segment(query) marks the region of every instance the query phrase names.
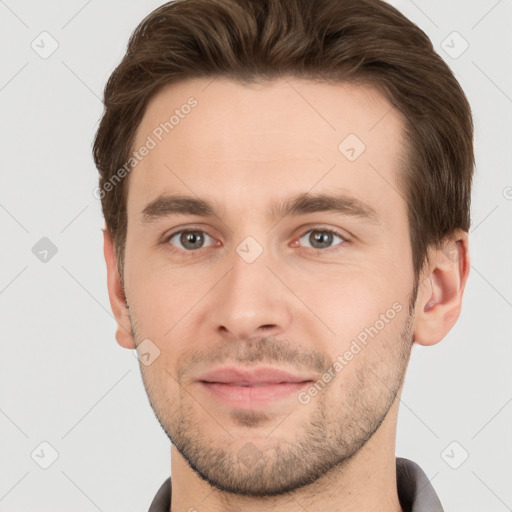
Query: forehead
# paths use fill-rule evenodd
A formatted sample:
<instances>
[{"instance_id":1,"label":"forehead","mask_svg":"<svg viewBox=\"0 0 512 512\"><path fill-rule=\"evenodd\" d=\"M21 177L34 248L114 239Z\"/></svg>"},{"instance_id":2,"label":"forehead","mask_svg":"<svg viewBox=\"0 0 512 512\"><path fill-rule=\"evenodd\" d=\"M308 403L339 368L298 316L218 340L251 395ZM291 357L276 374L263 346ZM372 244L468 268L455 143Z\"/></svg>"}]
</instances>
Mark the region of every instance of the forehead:
<instances>
[{"instance_id":1,"label":"forehead","mask_svg":"<svg viewBox=\"0 0 512 512\"><path fill-rule=\"evenodd\" d=\"M342 187L357 196L366 195L365 189L387 187L380 198L399 201L398 169L403 153L403 121L400 114L378 90L369 86L340 83L322 83L296 79L282 79L267 83L247 85L224 78L214 78L188 80L165 86L150 101L136 133L132 150L149 147L130 175L128 202L140 211L144 204L164 192L180 191L204 196L218 192L262 201L270 195L282 196L284 190L295 193Z\"/></svg>"}]
</instances>

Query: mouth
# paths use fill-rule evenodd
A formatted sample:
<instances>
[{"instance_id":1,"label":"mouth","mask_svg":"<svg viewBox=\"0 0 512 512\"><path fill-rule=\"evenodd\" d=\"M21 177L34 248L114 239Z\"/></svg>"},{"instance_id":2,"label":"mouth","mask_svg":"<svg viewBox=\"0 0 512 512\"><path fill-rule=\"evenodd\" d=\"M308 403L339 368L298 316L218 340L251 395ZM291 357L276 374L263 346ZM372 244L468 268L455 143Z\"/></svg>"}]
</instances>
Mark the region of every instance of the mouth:
<instances>
[{"instance_id":1,"label":"mouth","mask_svg":"<svg viewBox=\"0 0 512 512\"><path fill-rule=\"evenodd\" d=\"M310 375L293 374L284 370L267 367L249 368L231 367L223 367L203 375L197 380L201 386L210 396L219 401L237 408L251 408L267 406L277 401L289 398L314 381Z\"/></svg>"}]
</instances>

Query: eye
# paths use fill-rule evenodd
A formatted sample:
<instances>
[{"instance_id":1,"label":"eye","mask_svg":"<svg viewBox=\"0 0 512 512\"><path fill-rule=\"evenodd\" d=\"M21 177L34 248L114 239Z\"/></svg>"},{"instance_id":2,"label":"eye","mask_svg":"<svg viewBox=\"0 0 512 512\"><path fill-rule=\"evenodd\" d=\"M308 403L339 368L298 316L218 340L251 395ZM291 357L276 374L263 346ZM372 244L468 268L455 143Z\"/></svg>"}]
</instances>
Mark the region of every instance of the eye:
<instances>
[{"instance_id":1,"label":"eye","mask_svg":"<svg viewBox=\"0 0 512 512\"><path fill-rule=\"evenodd\" d=\"M344 235L334 230L325 228L316 228L306 232L298 239L302 244L306 243L310 243L311 245L306 245L306 247L319 250L323 249L330 248L335 238L339 239L342 244L347 241ZM301 241L305 238L306 242Z\"/></svg>"},{"instance_id":2,"label":"eye","mask_svg":"<svg viewBox=\"0 0 512 512\"><path fill-rule=\"evenodd\" d=\"M204 248L205 241L208 237L208 239L213 240L208 234L201 230L184 230L174 233L167 238L166 242L174 246L174 243L182 244L180 248L179 246L176 248L190 252L195 250ZM177 242L173 242L173 238L177 240Z\"/></svg>"},{"instance_id":3,"label":"eye","mask_svg":"<svg viewBox=\"0 0 512 512\"><path fill-rule=\"evenodd\" d=\"M204 231L199 229L189 229L175 232L167 237L164 242L172 246L173 250L190 253L196 252L201 249L211 246L219 245L219 242L217 242ZM296 247L300 241L300 245L308 248L318 250L329 249L338 238L339 242L335 245L342 245L348 241L347 236L332 229L319 227L307 231L295 242L291 246ZM208 239L210 240L210 244L206 245Z\"/></svg>"}]
</instances>

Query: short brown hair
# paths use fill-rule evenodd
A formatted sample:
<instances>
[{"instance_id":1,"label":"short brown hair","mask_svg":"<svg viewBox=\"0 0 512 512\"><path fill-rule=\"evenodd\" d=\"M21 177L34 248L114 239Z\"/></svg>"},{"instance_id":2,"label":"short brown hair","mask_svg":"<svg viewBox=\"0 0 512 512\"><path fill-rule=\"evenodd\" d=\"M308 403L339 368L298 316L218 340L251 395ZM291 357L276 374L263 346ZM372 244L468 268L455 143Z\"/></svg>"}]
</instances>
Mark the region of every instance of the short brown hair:
<instances>
[{"instance_id":1,"label":"short brown hair","mask_svg":"<svg viewBox=\"0 0 512 512\"><path fill-rule=\"evenodd\" d=\"M474 165L472 116L467 98L448 66L436 52L426 34L397 10L382 0L174 0L156 9L141 22L130 38L126 54L107 82L104 93L105 110L94 141L93 156L100 175L99 183L104 217L115 244L119 274L122 281L127 224L126 204L128 179L123 179L106 194L104 188L129 158L135 133L150 98L164 85L192 78L227 77L243 83L265 82L287 76L329 82L375 85L402 114L405 122L407 161L401 172L402 188L407 203L414 272L418 276L430 245L440 246L443 240L457 229L469 231L471 185Z\"/></svg>"}]
</instances>

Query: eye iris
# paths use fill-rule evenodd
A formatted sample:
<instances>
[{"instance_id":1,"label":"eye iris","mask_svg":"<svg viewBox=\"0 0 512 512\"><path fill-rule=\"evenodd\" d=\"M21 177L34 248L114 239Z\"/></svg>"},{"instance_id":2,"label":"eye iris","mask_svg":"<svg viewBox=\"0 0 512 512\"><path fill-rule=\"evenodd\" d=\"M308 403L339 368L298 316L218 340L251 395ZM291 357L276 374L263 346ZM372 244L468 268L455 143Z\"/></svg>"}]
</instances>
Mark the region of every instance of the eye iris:
<instances>
[{"instance_id":1,"label":"eye iris","mask_svg":"<svg viewBox=\"0 0 512 512\"><path fill-rule=\"evenodd\" d=\"M186 232L182 232L180 238L180 242L186 249L195 249L200 248L204 243L204 235L199 231L190 231ZM329 247L333 241L333 233L326 231L313 230L308 238L313 247L319 249Z\"/></svg>"},{"instance_id":2,"label":"eye iris","mask_svg":"<svg viewBox=\"0 0 512 512\"><path fill-rule=\"evenodd\" d=\"M317 248L322 248L329 247L332 243L333 234L329 232L325 231L313 231L309 237L311 245ZM314 245L318 243L320 247Z\"/></svg>"},{"instance_id":3,"label":"eye iris","mask_svg":"<svg viewBox=\"0 0 512 512\"><path fill-rule=\"evenodd\" d=\"M199 248L204 242L204 236L199 232L183 232L180 237L180 241L185 248L193 249L198 248L197 245L199 239Z\"/></svg>"}]
</instances>

